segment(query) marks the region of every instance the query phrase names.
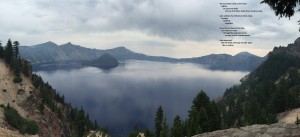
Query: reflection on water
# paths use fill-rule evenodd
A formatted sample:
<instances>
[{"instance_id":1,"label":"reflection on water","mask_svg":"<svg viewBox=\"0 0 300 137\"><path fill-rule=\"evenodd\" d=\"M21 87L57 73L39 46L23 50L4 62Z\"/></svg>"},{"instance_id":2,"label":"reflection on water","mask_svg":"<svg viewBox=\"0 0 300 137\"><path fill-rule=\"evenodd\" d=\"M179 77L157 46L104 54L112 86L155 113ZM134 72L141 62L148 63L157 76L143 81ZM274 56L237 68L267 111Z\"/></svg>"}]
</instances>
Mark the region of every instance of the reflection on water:
<instances>
[{"instance_id":1,"label":"reflection on water","mask_svg":"<svg viewBox=\"0 0 300 137\"><path fill-rule=\"evenodd\" d=\"M96 119L101 126L108 127L110 132L114 135L125 135L135 127L146 128L154 129L154 122L155 112L159 105L162 105L166 114L169 124L177 114L184 118L186 118L193 99L202 88L212 99L221 96L224 92L226 88L239 83L239 80L248 72L228 71L214 71L202 68L201 66L187 63L179 64L157 62L141 61L136 61L130 60L116 68L111 70L103 70L93 67L79 67L77 65L72 69L63 69L43 70L39 69L37 73L42 76L44 80L49 82L53 87L65 95L67 101L79 107L83 106L90 115L91 118Z\"/></svg>"}]
</instances>

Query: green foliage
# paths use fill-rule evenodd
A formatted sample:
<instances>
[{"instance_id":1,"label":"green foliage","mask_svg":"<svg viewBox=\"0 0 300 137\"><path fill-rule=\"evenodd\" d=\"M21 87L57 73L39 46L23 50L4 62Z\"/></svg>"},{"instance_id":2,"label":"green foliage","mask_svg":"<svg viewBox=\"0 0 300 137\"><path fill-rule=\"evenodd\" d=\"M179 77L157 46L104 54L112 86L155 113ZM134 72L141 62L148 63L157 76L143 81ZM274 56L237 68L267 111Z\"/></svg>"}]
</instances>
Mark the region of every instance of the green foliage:
<instances>
[{"instance_id":1,"label":"green foliage","mask_svg":"<svg viewBox=\"0 0 300 137\"><path fill-rule=\"evenodd\" d=\"M294 15L296 6L298 5L300 1L298 0L264 0L260 3L265 3L269 5L274 12L275 12L276 16L283 17L287 17L289 18Z\"/></svg>"},{"instance_id":2,"label":"green foliage","mask_svg":"<svg viewBox=\"0 0 300 137\"><path fill-rule=\"evenodd\" d=\"M56 105L56 101L64 105L65 105L64 96L60 96L60 94L55 90L52 87L49 83L44 83L44 82L41 77L35 74L32 74L32 82L34 86L40 90L39 95L41 99L42 97L42 103L45 104L54 112L58 111L58 109Z\"/></svg>"},{"instance_id":3,"label":"green foliage","mask_svg":"<svg viewBox=\"0 0 300 137\"><path fill-rule=\"evenodd\" d=\"M103 133L108 133L108 129L106 128L100 128L96 120L94 123L90 121L89 114L88 114L84 111L82 107L81 108L79 111L77 108L74 108L70 107L70 113L68 115L69 120L72 121L72 127L74 127L75 131L75 136L80 137L86 134L88 131L93 130L101 131Z\"/></svg>"},{"instance_id":4,"label":"green foliage","mask_svg":"<svg viewBox=\"0 0 300 137\"><path fill-rule=\"evenodd\" d=\"M184 125L180 117L180 116L177 115L174 119L173 124L173 126L171 130L171 137L184 137Z\"/></svg>"},{"instance_id":5,"label":"green foliage","mask_svg":"<svg viewBox=\"0 0 300 137\"><path fill-rule=\"evenodd\" d=\"M248 125L263 123L266 123L262 121L261 121L263 113L261 111L261 107L259 103L253 98L250 99L250 100L246 102L245 107L245 121L247 124Z\"/></svg>"},{"instance_id":6,"label":"green foliage","mask_svg":"<svg viewBox=\"0 0 300 137\"><path fill-rule=\"evenodd\" d=\"M160 137L160 131L161 133L163 126L162 128L163 124L164 116L162 107L160 105L159 108L157 110L155 120L156 137Z\"/></svg>"},{"instance_id":7,"label":"green foliage","mask_svg":"<svg viewBox=\"0 0 300 137\"><path fill-rule=\"evenodd\" d=\"M221 117L220 113L218 109L213 101L210 101L209 97L207 96L205 92L201 90L201 91L196 97L193 101L193 104L190 111L189 110L189 115L187 129L187 134L189 135L193 135L216 130L221 129Z\"/></svg>"},{"instance_id":8,"label":"green foliage","mask_svg":"<svg viewBox=\"0 0 300 137\"><path fill-rule=\"evenodd\" d=\"M206 132L208 132L210 129L208 114L205 108L203 107L201 107L199 113L198 112L198 116L199 122L198 120L199 124L199 127L202 129L197 129L196 133L197 132L201 133L201 131Z\"/></svg>"},{"instance_id":9,"label":"green foliage","mask_svg":"<svg viewBox=\"0 0 300 137\"><path fill-rule=\"evenodd\" d=\"M160 132L160 137L170 137L170 136L169 132L170 134L169 129L167 122L165 117L162 124L162 130Z\"/></svg>"},{"instance_id":10,"label":"green foliage","mask_svg":"<svg viewBox=\"0 0 300 137\"><path fill-rule=\"evenodd\" d=\"M220 130L222 126L222 119L221 114L214 101L212 101L211 104L212 104L212 108L211 113L209 117L213 119L211 119L209 120L210 130L211 131Z\"/></svg>"},{"instance_id":11,"label":"green foliage","mask_svg":"<svg viewBox=\"0 0 300 137\"><path fill-rule=\"evenodd\" d=\"M184 123L178 115L174 118L173 125L173 126L170 130L166 120L166 118L163 113L163 110L161 106L157 109L155 121L156 137L183 137L185 136L189 137L200 133L212 131L216 130L221 129L222 123L223 122L221 116L220 112L217 106L214 101L210 101L209 97L207 96L205 92L201 90L201 92L197 95L193 101L193 103L189 112L189 117ZM135 132L132 132L132 135L136 135ZM149 135L149 137L153 137L151 136ZM148 137L147 134L146 137Z\"/></svg>"},{"instance_id":12,"label":"green foliage","mask_svg":"<svg viewBox=\"0 0 300 137\"><path fill-rule=\"evenodd\" d=\"M4 110L4 114L7 121L11 126L17 129L23 134L27 133L32 135L37 134L39 129L38 126L35 121L30 121L20 116L18 112L13 108L8 105Z\"/></svg>"},{"instance_id":13,"label":"green foliage","mask_svg":"<svg viewBox=\"0 0 300 137\"><path fill-rule=\"evenodd\" d=\"M300 107L300 74L297 69L300 68L300 60L297 56L293 56L283 50L284 51L272 52L268 55L268 59L260 66L254 71L249 74L247 79L237 86L234 86L226 90L222 100L218 104L223 116L225 127L229 127L242 126L253 124L269 124L277 122L276 115L277 113L296 108Z\"/></svg>"},{"instance_id":14,"label":"green foliage","mask_svg":"<svg viewBox=\"0 0 300 137\"><path fill-rule=\"evenodd\" d=\"M9 39L4 49L4 54L5 60L7 64L11 64L11 63L13 59L13 49L11 40Z\"/></svg>"},{"instance_id":15,"label":"green foliage","mask_svg":"<svg viewBox=\"0 0 300 137\"><path fill-rule=\"evenodd\" d=\"M13 81L15 83L21 83L22 82L22 78L18 76L14 78Z\"/></svg>"},{"instance_id":16,"label":"green foliage","mask_svg":"<svg viewBox=\"0 0 300 137\"><path fill-rule=\"evenodd\" d=\"M19 53L19 47L20 43L18 41L14 41L12 45L12 43L10 39L9 39L4 49L0 43L0 59L2 59L2 57L5 61L7 65L8 64L13 71L16 77L21 77L21 71L25 76L29 77L30 76L32 72L32 68L30 62L24 59L21 59ZM18 84L20 80L20 78L17 78L16 81Z\"/></svg>"},{"instance_id":17,"label":"green foliage","mask_svg":"<svg viewBox=\"0 0 300 137\"><path fill-rule=\"evenodd\" d=\"M193 101L193 104L191 109L194 110L195 110L199 111L202 107L207 108L209 107L210 103L210 102L209 98L203 90L200 91L200 92Z\"/></svg>"},{"instance_id":18,"label":"green foliage","mask_svg":"<svg viewBox=\"0 0 300 137\"><path fill-rule=\"evenodd\" d=\"M128 134L128 137L137 137L141 131L137 128L136 127L133 131Z\"/></svg>"},{"instance_id":19,"label":"green foliage","mask_svg":"<svg viewBox=\"0 0 300 137\"><path fill-rule=\"evenodd\" d=\"M81 108L78 113L76 117L76 121L78 136L80 137L84 135L87 130L86 125L85 127L86 123L85 117L85 113L83 109L84 108Z\"/></svg>"},{"instance_id":20,"label":"green foliage","mask_svg":"<svg viewBox=\"0 0 300 137\"><path fill-rule=\"evenodd\" d=\"M93 129L99 129L100 128L96 120L95 119L94 123L93 127L94 125Z\"/></svg>"},{"instance_id":21,"label":"green foliage","mask_svg":"<svg viewBox=\"0 0 300 137\"><path fill-rule=\"evenodd\" d=\"M155 134L153 133L148 129L147 128L144 132L145 137L155 137Z\"/></svg>"},{"instance_id":22,"label":"green foliage","mask_svg":"<svg viewBox=\"0 0 300 137\"><path fill-rule=\"evenodd\" d=\"M32 67L29 61L27 60L23 60L22 67L23 65L23 67L22 71L24 75L28 77L31 76L32 72Z\"/></svg>"},{"instance_id":23,"label":"green foliage","mask_svg":"<svg viewBox=\"0 0 300 137\"><path fill-rule=\"evenodd\" d=\"M20 43L18 41L14 41L12 46L13 50L13 55L15 58L19 58L19 47Z\"/></svg>"},{"instance_id":24,"label":"green foliage","mask_svg":"<svg viewBox=\"0 0 300 137\"><path fill-rule=\"evenodd\" d=\"M0 45L0 58L4 58L4 47L3 49L2 45Z\"/></svg>"}]
</instances>

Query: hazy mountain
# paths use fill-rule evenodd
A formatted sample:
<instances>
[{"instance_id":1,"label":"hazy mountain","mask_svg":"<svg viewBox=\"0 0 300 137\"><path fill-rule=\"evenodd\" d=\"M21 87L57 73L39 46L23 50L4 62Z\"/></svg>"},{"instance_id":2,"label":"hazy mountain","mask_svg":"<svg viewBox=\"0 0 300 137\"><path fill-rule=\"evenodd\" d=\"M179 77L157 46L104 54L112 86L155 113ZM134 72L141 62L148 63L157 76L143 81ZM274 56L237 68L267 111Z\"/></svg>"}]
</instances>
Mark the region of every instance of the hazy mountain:
<instances>
[{"instance_id":1,"label":"hazy mountain","mask_svg":"<svg viewBox=\"0 0 300 137\"><path fill-rule=\"evenodd\" d=\"M73 61L80 61L93 60L98 58L102 55L106 53L111 55L115 57L119 60L133 59L136 60L160 61L163 62L187 62L199 64L204 65L211 69L234 70L245 70L247 71L252 70L258 66L264 59L255 55L251 54L247 52L242 52L234 56L226 54L213 54L205 56L192 58L185 58L179 59L160 56L151 56L134 52L124 47L119 47L111 49L103 50L95 49L91 49L71 44L70 42L62 45L58 45L52 42L44 43L32 46L20 46L20 52L21 56L25 58L31 60L32 64L50 62Z\"/></svg>"},{"instance_id":2,"label":"hazy mountain","mask_svg":"<svg viewBox=\"0 0 300 137\"><path fill-rule=\"evenodd\" d=\"M60 45L58 45L52 42L48 42L44 43L32 46L21 46L20 48L20 52L21 56L30 60L33 64L38 63L51 62L70 61L74 61L93 60L98 58L102 55L106 53L111 55L115 57L119 60L126 59L146 60L153 61L172 61L177 60L171 58L165 57L149 56L142 54L136 53L127 49L124 47L119 47L111 49L104 50L94 49L85 48L80 46L71 44L70 42L66 44Z\"/></svg>"},{"instance_id":3,"label":"hazy mountain","mask_svg":"<svg viewBox=\"0 0 300 137\"><path fill-rule=\"evenodd\" d=\"M206 65L211 69L233 70L252 70L259 66L264 59L263 58L252 54L247 52L241 52L241 53L234 55L234 56L226 54L212 54L205 56L200 57L192 58L181 59L181 61L194 63Z\"/></svg>"}]
</instances>

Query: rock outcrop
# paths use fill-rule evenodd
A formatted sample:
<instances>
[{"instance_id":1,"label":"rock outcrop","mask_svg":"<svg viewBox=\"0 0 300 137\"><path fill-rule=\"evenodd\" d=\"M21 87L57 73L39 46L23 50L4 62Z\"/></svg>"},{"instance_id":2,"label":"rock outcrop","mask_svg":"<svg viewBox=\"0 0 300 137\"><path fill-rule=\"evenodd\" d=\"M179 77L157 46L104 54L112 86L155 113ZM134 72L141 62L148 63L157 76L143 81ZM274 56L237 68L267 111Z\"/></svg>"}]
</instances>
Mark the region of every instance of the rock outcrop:
<instances>
[{"instance_id":1,"label":"rock outcrop","mask_svg":"<svg viewBox=\"0 0 300 137\"><path fill-rule=\"evenodd\" d=\"M294 124L296 121L298 116L299 119L300 117L300 108L296 109L295 109L288 111L280 113L277 115L277 118L280 123L287 123Z\"/></svg>"},{"instance_id":2,"label":"rock outcrop","mask_svg":"<svg viewBox=\"0 0 300 137\"><path fill-rule=\"evenodd\" d=\"M90 131L88 135L85 137L109 137L107 134L100 131Z\"/></svg>"},{"instance_id":3,"label":"rock outcrop","mask_svg":"<svg viewBox=\"0 0 300 137\"><path fill-rule=\"evenodd\" d=\"M277 54L281 54L283 53L294 56L300 57L300 37L298 38L294 41L295 42L287 45L289 46L285 47L281 46L277 47L274 48L273 53Z\"/></svg>"},{"instance_id":4,"label":"rock outcrop","mask_svg":"<svg viewBox=\"0 0 300 137\"><path fill-rule=\"evenodd\" d=\"M299 137L300 135L300 125L291 124L283 123L275 123L277 124L267 125L254 125L238 128L232 128L224 130L220 130L212 132L202 134L193 136L194 137Z\"/></svg>"}]
</instances>

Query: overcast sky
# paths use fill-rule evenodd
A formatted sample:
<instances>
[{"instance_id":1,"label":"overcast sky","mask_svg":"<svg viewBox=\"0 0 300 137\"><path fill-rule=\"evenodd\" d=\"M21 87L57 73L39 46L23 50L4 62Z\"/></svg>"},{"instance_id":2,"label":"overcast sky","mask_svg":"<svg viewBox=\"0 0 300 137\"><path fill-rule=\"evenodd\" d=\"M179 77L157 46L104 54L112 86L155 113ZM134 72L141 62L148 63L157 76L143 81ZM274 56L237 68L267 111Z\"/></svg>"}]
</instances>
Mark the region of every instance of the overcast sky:
<instances>
[{"instance_id":1,"label":"overcast sky","mask_svg":"<svg viewBox=\"0 0 300 137\"><path fill-rule=\"evenodd\" d=\"M293 42L299 35L297 21L300 17L295 15L291 20L283 18L279 20L267 5L259 3L262 0L62 0L0 0L0 40L6 43L7 39L17 40L23 45L33 45L43 43L48 41L52 41L58 44L63 44L68 42L90 48L105 49L123 46L135 51L151 55L157 55L173 57L192 57L205 55L213 53L222 53L235 54L242 51L247 51L262 56L266 55L275 46L286 45ZM244 46L222 47L219 40L224 38L219 28L224 26L218 15L224 14L223 10L219 4L221 2L247 2L248 5L242 8L263 10L263 13L254 13L252 18L235 19L231 20L239 27L245 27L251 37L242 38L232 38L238 41L252 41L253 45Z\"/></svg>"}]
</instances>

